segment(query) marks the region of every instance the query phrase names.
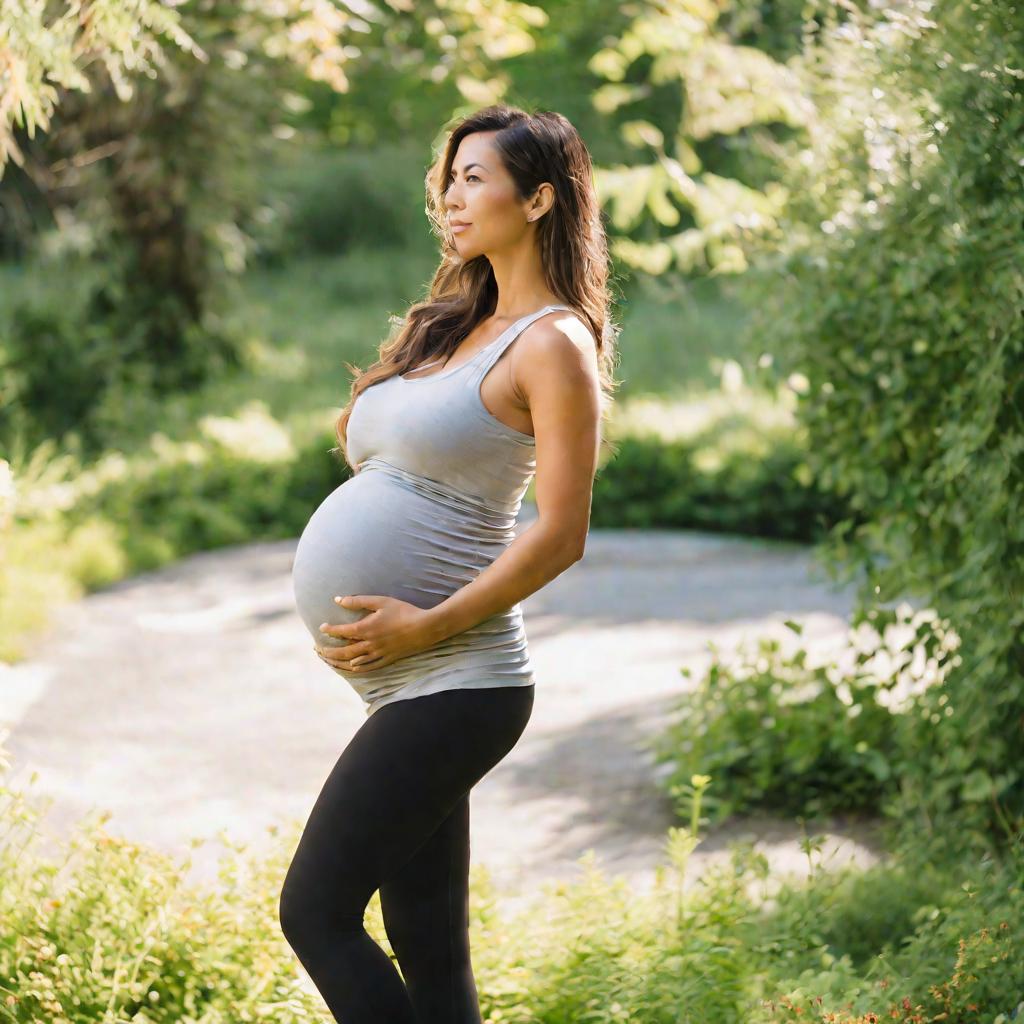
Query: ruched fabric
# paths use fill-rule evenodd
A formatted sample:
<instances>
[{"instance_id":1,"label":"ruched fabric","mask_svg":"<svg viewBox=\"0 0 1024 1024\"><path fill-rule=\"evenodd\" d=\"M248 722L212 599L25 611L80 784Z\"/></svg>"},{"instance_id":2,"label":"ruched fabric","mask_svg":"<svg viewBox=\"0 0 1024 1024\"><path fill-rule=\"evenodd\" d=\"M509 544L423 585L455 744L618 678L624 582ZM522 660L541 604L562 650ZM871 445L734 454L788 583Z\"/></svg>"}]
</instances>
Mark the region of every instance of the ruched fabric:
<instances>
[{"instance_id":1,"label":"ruched fabric","mask_svg":"<svg viewBox=\"0 0 1024 1024\"><path fill-rule=\"evenodd\" d=\"M292 575L297 611L311 634L322 647L346 642L320 633L320 623L358 622L368 611L342 608L333 601L334 595L386 595L426 608L435 606L479 575L514 540L516 519L536 465L534 438L496 419L484 405L478 389L490 369L527 326L546 313L569 306L548 305L516 321L495 340L453 368L419 377L394 376L364 391L354 405L348 427L348 453L360 470L326 497L306 525L296 550ZM450 689L528 686L535 682L519 603L456 635L381 668L355 673L337 669L366 703L367 716L391 702Z\"/></svg>"}]
</instances>

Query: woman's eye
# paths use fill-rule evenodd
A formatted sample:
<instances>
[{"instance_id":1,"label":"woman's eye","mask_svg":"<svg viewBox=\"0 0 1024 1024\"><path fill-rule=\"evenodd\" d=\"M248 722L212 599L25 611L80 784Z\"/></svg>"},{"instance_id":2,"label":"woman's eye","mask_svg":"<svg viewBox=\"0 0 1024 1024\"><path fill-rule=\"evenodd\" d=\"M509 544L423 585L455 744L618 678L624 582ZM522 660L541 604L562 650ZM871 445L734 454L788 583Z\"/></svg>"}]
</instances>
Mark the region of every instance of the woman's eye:
<instances>
[{"instance_id":1,"label":"woman's eye","mask_svg":"<svg viewBox=\"0 0 1024 1024\"><path fill-rule=\"evenodd\" d=\"M473 179L477 180L481 180L476 174L470 174L466 176L466 181ZM454 176L449 179L448 187L451 187L455 180Z\"/></svg>"}]
</instances>

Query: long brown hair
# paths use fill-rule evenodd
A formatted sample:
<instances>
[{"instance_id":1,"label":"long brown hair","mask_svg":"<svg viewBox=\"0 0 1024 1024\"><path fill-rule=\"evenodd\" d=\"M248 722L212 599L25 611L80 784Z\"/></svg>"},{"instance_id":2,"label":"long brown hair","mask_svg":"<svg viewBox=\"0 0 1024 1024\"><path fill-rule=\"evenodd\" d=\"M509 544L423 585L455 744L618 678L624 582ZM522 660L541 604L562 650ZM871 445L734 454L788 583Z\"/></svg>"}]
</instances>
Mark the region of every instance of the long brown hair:
<instances>
[{"instance_id":1,"label":"long brown hair","mask_svg":"<svg viewBox=\"0 0 1024 1024\"><path fill-rule=\"evenodd\" d=\"M572 124L558 112L533 113L500 103L482 109L458 121L426 176L427 214L435 234L441 239L441 262L434 275L428 298L411 306L404 318L391 317L392 335L380 345L377 361L364 371L346 362L354 377L348 402L336 422L336 435L347 462L346 429L355 400L367 388L397 374L405 374L429 359L448 358L481 320L495 312L498 288L488 259L482 254L466 261L459 255L448 227L444 198L454 158L462 139L470 133L496 131L493 141L514 181L520 199L527 200L543 182L550 182L556 195L552 207L538 223L538 236L547 287L587 323L596 341L602 398L602 420L606 420L618 381L614 377L616 341L621 328L611 322L608 249L589 152ZM614 450L602 431L602 445Z\"/></svg>"}]
</instances>

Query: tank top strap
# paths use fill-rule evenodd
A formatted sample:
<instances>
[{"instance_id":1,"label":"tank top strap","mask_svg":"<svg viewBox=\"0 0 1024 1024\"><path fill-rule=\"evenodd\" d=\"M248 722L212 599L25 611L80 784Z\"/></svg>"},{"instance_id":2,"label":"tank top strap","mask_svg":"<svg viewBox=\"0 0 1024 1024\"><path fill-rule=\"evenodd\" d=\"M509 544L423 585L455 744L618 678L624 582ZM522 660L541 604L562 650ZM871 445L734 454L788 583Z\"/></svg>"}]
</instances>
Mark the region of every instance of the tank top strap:
<instances>
[{"instance_id":1,"label":"tank top strap","mask_svg":"<svg viewBox=\"0 0 1024 1024\"><path fill-rule=\"evenodd\" d=\"M487 373L513 341L533 322L549 312L556 310L572 311L570 307L558 304L551 304L529 314L517 321L487 349L472 375L473 380L477 385L485 377Z\"/></svg>"}]
</instances>

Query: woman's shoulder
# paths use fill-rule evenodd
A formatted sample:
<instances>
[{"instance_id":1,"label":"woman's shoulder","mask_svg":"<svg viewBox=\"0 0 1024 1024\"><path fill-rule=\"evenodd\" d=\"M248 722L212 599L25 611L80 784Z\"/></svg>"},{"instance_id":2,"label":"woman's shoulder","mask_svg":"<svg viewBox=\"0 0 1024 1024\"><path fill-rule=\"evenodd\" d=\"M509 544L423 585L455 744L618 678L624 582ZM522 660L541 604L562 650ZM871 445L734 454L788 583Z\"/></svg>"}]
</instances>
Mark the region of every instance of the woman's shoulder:
<instances>
[{"instance_id":1,"label":"woman's shoulder","mask_svg":"<svg viewBox=\"0 0 1024 1024\"><path fill-rule=\"evenodd\" d=\"M524 333L535 339L538 346L558 346L570 343L579 347L595 349L595 337L588 321L582 313L568 304L564 304L548 312L529 325Z\"/></svg>"},{"instance_id":2,"label":"woman's shoulder","mask_svg":"<svg viewBox=\"0 0 1024 1024\"><path fill-rule=\"evenodd\" d=\"M521 347L517 368L519 372L534 375L556 374L562 375L583 369L597 371L597 348L591 328L582 315L573 310L551 310L551 315L546 315L529 325L519 343Z\"/></svg>"}]
</instances>

